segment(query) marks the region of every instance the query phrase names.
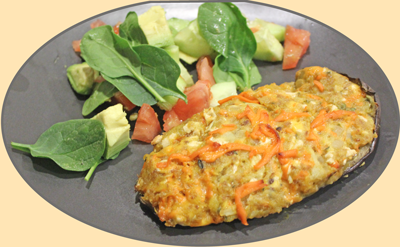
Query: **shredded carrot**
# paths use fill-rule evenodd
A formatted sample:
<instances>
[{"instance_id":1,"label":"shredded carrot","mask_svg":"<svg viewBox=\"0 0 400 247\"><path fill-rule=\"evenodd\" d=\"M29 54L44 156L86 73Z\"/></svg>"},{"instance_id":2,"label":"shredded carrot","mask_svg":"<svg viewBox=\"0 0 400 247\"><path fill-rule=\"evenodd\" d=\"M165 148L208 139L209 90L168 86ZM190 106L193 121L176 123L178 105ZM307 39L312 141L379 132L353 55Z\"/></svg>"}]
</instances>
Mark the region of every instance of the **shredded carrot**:
<instances>
[{"instance_id":1,"label":"shredded carrot","mask_svg":"<svg viewBox=\"0 0 400 247\"><path fill-rule=\"evenodd\" d=\"M181 162L188 162L192 160L189 156L177 153L173 154L171 154L168 159L167 162L161 162L157 164L157 167L160 168L164 168L168 166L171 162L173 160L177 160Z\"/></svg>"},{"instance_id":2,"label":"shredded carrot","mask_svg":"<svg viewBox=\"0 0 400 247\"><path fill-rule=\"evenodd\" d=\"M210 132L209 131L209 135L212 135L217 133L222 135L223 134L230 131L234 130L238 127L234 124L225 124L227 125L222 125L223 127Z\"/></svg>"},{"instance_id":3,"label":"shredded carrot","mask_svg":"<svg viewBox=\"0 0 400 247\"><path fill-rule=\"evenodd\" d=\"M288 112L282 111L282 113L275 118L274 121L277 122L281 122L289 120L296 118L306 117L310 117L311 115L309 113L303 112Z\"/></svg>"},{"instance_id":4,"label":"shredded carrot","mask_svg":"<svg viewBox=\"0 0 400 247\"><path fill-rule=\"evenodd\" d=\"M320 81L316 80L313 81L314 84L320 92L323 92L324 90L324 86L323 85Z\"/></svg>"},{"instance_id":5,"label":"shredded carrot","mask_svg":"<svg viewBox=\"0 0 400 247\"><path fill-rule=\"evenodd\" d=\"M235 201L237 214L239 219L242 223L244 225L248 225L247 218L247 214L242 204L241 199L246 196L267 186L268 185L264 184L263 180L259 180L259 181L250 182L240 186L235 190Z\"/></svg>"},{"instance_id":6,"label":"shredded carrot","mask_svg":"<svg viewBox=\"0 0 400 247\"><path fill-rule=\"evenodd\" d=\"M327 114L325 110L321 110L319 114L312 122L310 127L313 128L315 128L321 125L322 125L329 119L335 120L336 119L342 118L345 116L351 116L354 118L357 116L356 113L350 111L340 110L333 111Z\"/></svg>"},{"instance_id":7,"label":"shredded carrot","mask_svg":"<svg viewBox=\"0 0 400 247\"><path fill-rule=\"evenodd\" d=\"M272 146L272 145L267 148L264 153L261 160L254 166L255 169L259 169L269 163L273 156L274 156L279 153L279 148L280 144L278 143L280 142L279 140L277 141L279 142Z\"/></svg>"},{"instance_id":8,"label":"shredded carrot","mask_svg":"<svg viewBox=\"0 0 400 247\"><path fill-rule=\"evenodd\" d=\"M211 152L217 150L221 145L219 143L215 142L208 142L207 145L206 145L199 149L194 152L189 156L192 160L199 156L201 154L207 152Z\"/></svg>"},{"instance_id":9,"label":"shredded carrot","mask_svg":"<svg viewBox=\"0 0 400 247\"><path fill-rule=\"evenodd\" d=\"M226 109L220 109L220 112L219 113L224 116L226 116L228 112Z\"/></svg>"},{"instance_id":10,"label":"shredded carrot","mask_svg":"<svg viewBox=\"0 0 400 247\"><path fill-rule=\"evenodd\" d=\"M251 151L254 147L249 145L238 143L228 143L220 146L217 150L213 151L210 152L210 151L204 153L200 153L199 156L201 160L208 162L213 162L220 157L225 154L232 151L243 150L247 151Z\"/></svg>"},{"instance_id":11,"label":"shredded carrot","mask_svg":"<svg viewBox=\"0 0 400 247\"><path fill-rule=\"evenodd\" d=\"M245 98L250 99L248 100L253 100L258 102L258 99L252 95L251 95L249 91L246 91L239 94L239 95L244 97Z\"/></svg>"},{"instance_id":12,"label":"shredded carrot","mask_svg":"<svg viewBox=\"0 0 400 247\"><path fill-rule=\"evenodd\" d=\"M224 99L218 101L218 102L220 105L231 100L236 98L244 102L253 103L259 104L258 103L260 102L257 100L252 100L245 97L241 95L232 95L234 96L230 96Z\"/></svg>"},{"instance_id":13,"label":"shredded carrot","mask_svg":"<svg viewBox=\"0 0 400 247\"><path fill-rule=\"evenodd\" d=\"M280 152L278 153L278 157L283 158L292 158L297 157L298 153L298 149L290 149L292 150L283 151L285 152Z\"/></svg>"},{"instance_id":14,"label":"shredded carrot","mask_svg":"<svg viewBox=\"0 0 400 247\"><path fill-rule=\"evenodd\" d=\"M338 169L340 166L340 164L336 161L333 163L329 163L327 164L334 168Z\"/></svg>"}]
</instances>

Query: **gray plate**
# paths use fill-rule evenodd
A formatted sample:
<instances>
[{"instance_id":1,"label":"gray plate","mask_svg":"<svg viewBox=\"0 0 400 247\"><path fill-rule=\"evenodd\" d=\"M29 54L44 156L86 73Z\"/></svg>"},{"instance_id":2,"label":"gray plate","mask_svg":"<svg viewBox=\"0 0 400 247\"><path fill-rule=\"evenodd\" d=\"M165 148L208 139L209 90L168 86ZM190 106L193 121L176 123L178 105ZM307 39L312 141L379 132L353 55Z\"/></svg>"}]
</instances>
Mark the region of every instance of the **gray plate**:
<instances>
[{"instance_id":1,"label":"gray plate","mask_svg":"<svg viewBox=\"0 0 400 247\"><path fill-rule=\"evenodd\" d=\"M312 225L327 218L343 209L367 191L383 172L392 157L399 134L399 111L396 98L390 83L380 68L371 57L356 44L338 32L317 21L293 12L258 3L237 3L242 12L250 19L259 18L283 25L287 24L311 31L311 45L306 55L301 60L297 68L316 65L323 66L361 79L372 87L381 98L382 116L380 135L376 151L367 158L365 165L334 184L323 189L314 195L280 213L261 219L249 220L249 226L244 226L238 221L198 228L189 228L183 227L167 228L146 208L140 204L134 191L134 186L143 163L142 156L152 150L152 146L133 141L116 160L110 161L98 167L90 183L86 183L83 178L86 174L65 171L57 167L52 161L35 158L10 148L10 142L35 143L40 134L56 122L82 118L81 111L84 99L75 94L70 87L65 72L67 66L80 62L80 58L72 50L70 41L80 39L89 28L90 23L98 18L111 25L123 20L129 11L135 11L140 14L146 11L152 5L162 5L167 12L167 18L176 17L190 20L196 18L198 3L159 3L134 5L111 11L84 21L68 29L48 42L32 55L19 71L12 82L4 101L2 115L2 129L5 146L14 165L26 182L42 197L61 211L79 220L102 230L133 239L157 243L180 245L219 245L236 244L268 239L290 233ZM262 85L274 82L281 83L294 80L296 70L282 71L281 64L257 62L263 78Z\"/></svg>"}]
</instances>

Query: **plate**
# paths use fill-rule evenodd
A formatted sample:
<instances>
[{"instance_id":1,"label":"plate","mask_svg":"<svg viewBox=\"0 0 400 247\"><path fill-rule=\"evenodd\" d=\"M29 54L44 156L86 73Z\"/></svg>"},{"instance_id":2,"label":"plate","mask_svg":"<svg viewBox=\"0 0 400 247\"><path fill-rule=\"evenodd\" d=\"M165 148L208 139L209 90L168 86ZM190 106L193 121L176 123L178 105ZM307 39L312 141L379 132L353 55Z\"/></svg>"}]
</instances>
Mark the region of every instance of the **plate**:
<instances>
[{"instance_id":1,"label":"plate","mask_svg":"<svg viewBox=\"0 0 400 247\"><path fill-rule=\"evenodd\" d=\"M88 183L83 180L85 173L67 172L57 167L49 160L34 158L10 148L10 141L34 143L41 134L56 122L82 118L81 111L84 99L73 93L69 85L65 72L67 66L80 62L80 58L72 51L71 41L79 39L90 29L90 23L96 19L100 19L111 25L123 20L128 11L136 11L139 15L154 5L161 5L167 12L167 18L176 17L190 20L196 16L199 3L146 3L134 5L111 11L84 21L63 32L48 42L32 55L19 71L10 86L3 104L2 117L2 130L4 142L10 158L19 173L29 186L48 202L63 212L87 224L105 231L129 238L156 243L179 245L224 245L245 243L268 239L290 233L312 225L333 215L353 202L372 186L382 173L392 157L399 134L399 111L396 98L390 83L376 62L356 44L338 32L317 21L293 12L259 3L236 3L241 10L249 19L260 18L283 25L287 24L311 31L311 45L306 55L301 59L298 68L316 65L323 66L362 79L376 91L381 101L382 117L379 141L375 152L366 160L366 164L331 186L325 187L312 196L294 205L280 213L260 219L249 220L249 226L243 226L239 221L197 228L178 227L174 228L165 227L148 209L140 204L133 189L143 163L142 156L151 151L152 146L133 141L116 160L110 161L98 167L92 180ZM264 80L259 86L275 82L279 84L288 81L293 81L296 70L282 71L281 64L257 62Z\"/></svg>"}]
</instances>

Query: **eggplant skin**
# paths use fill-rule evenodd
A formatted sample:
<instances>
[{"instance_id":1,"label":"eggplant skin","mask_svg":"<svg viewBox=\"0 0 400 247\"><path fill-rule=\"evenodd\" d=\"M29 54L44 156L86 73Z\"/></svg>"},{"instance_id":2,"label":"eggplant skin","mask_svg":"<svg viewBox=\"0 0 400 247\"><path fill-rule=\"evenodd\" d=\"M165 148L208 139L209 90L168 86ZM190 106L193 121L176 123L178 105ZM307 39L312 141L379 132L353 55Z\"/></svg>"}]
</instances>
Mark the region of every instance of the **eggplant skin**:
<instances>
[{"instance_id":1,"label":"eggplant skin","mask_svg":"<svg viewBox=\"0 0 400 247\"><path fill-rule=\"evenodd\" d=\"M159 219L167 226L173 227L177 225L196 227L232 221L238 219L244 224L248 224L247 219L260 218L279 212L293 204L315 193L321 188L331 184L361 165L374 149L378 139L380 113L379 100L375 92L359 79L355 79L323 67L310 67L297 71L294 82L284 83L280 85L273 84L246 91L239 97L233 98L220 105L196 114L171 130L158 137L152 143L155 149L149 154L145 155L145 161L134 190L142 195L140 201L154 210Z\"/></svg>"}]
</instances>

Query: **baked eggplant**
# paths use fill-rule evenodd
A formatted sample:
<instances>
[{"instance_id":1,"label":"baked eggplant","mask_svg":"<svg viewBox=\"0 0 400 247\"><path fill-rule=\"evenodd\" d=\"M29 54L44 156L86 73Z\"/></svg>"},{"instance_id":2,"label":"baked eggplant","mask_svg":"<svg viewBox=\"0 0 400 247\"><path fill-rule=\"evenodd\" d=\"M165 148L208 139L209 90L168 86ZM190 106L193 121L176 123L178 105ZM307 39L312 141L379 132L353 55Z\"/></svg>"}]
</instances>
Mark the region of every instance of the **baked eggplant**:
<instances>
[{"instance_id":1,"label":"baked eggplant","mask_svg":"<svg viewBox=\"0 0 400 247\"><path fill-rule=\"evenodd\" d=\"M377 140L379 127L379 104L375 92L361 81L322 67L310 67L298 71L294 82L279 85L273 84L261 87L256 90L249 90L221 101L219 106L207 109L193 116L176 127L153 140L154 151L144 157L145 161L134 190L141 194L141 202L153 208L158 217L167 226L181 225L194 227L231 221L238 219L246 226L248 219L264 217L279 212L293 204L313 194L323 187L332 183L362 164L366 157L373 152Z\"/></svg>"}]
</instances>

